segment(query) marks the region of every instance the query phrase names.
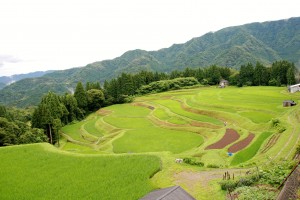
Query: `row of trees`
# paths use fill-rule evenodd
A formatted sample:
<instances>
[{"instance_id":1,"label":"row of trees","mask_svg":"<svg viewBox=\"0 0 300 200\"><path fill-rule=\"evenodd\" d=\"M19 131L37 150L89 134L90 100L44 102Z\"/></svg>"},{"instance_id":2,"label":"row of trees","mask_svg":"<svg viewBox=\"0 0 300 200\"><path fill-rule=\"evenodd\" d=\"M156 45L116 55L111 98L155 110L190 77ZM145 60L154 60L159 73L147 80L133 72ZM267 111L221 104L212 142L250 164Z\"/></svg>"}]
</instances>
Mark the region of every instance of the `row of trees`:
<instances>
[{"instance_id":1,"label":"row of trees","mask_svg":"<svg viewBox=\"0 0 300 200\"><path fill-rule=\"evenodd\" d=\"M253 85L256 86L263 85L276 86L287 85L291 85L296 83L296 68L294 64L287 61L277 61L273 63L271 67L267 67L258 62L257 62L255 66L253 66L250 62L246 65L242 65L238 74L232 79L231 84L235 84L239 86L247 85L249 86Z\"/></svg>"},{"instance_id":2,"label":"row of trees","mask_svg":"<svg viewBox=\"0 0 300 200\"><path fill-rule=\"evenodd\" d=\"M152 72L146 71L142 71L136 74L131 74L123 73L118 77L109 81L105 81L103 86L103 90L105 98L105 105L128 102L132 100L131 96L135 95L144 94L140 88L151 83L164 80L170 80L178 78L194 77L200 83L206 85L214 85L219 83L220 79L228 79L235 71L227 67L219 67L215 65L205 68L199 68L195 69L187 68L183 71L175 70L169 74L165 73Z\"/></svg>"},{"instance_id":3,"label":"row of trees","mask_svg":"<svg viewBox=\"0 0 300 200\"><path fill-rule=\"evenodd\" d=\"M64 96L59 96L52 92L48 92L42 99L40 103L33 113L32 120L32 127L44 129L46 134L49 138L49 142L52 144L59 142L59 135L58 131L62 126L70 123L77 120L82 120L87 114L96 110L102 107L104 102L104 95L99 83L87 83L85 89L81 82L79 82L75 90L75 94L69 94L67 92Z\"/></svg>"}]
</instances>

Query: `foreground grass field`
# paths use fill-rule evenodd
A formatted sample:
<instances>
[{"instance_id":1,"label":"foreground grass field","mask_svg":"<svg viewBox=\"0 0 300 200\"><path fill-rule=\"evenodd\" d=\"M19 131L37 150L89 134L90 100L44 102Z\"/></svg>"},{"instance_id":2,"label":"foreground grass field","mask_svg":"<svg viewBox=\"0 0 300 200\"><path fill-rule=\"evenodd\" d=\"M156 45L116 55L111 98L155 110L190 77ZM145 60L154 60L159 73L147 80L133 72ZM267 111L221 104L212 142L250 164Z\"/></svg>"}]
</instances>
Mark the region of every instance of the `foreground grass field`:
<instances>
[{"instance_id":1,"label":"foreground grass field","mask_svg":"<svg viewBox=\"0 0 300 200\"><path fill-rule=\"evenodd\" d=\"M197 199L224 199L225 192L221 191L218 183L222 178L223 173L229 171L243 177L243 171L255 166L259 167L280 161L292 159L296 148L300 141L300 112L299 105L292 107L282 107L282 101L291 99L299 103L300 93L289 94L284 87L245 87L241 88L229 87L222 89L214 87L201 87L197 88L174 91L138 97L131 104L115 105L103 108L89 116L83 121L63 127L61 145L58 151L46 144L4 148L0 150L0 154L4 161L0 165L1 170L0 199L17 199L23 195L28 199L45 194L45 199L62 199L63 194L71 199L76 198L93 199L97 197L101 199L137 199L153 189L179 185L185 189ZM235 130L239 135L238 139L220 148L206 149L210 145L219 143L228 129ZM231 156L228 153L228 148L246 139L250 134L253 135L247 146L240 149ZM204 167L193 166L186 164L173 162L178 158L190 158L204 163ZM49 180L50 185L44 184L43 180ZM161 170L149 179L161 166ZM19 182L19 177L25 181Z\"/></svg>"},{"instance_id":2,"label":"foreground grass field","mask_svg":"<svg viewBox=\"0 0 300 200\"><path fill-rule=\"evenodd\" d=\"M2 161L0 163L0 199L122 199L126 200L131 199L137 199L142 197L154 188L149 179L153 175L160 170L160 161L158 157L149 155L124 155L118 156L84 155L60 152L49 144L36 144L32 145L26 145L0 148L0 153Z\"/></svg>"}]
</instances>

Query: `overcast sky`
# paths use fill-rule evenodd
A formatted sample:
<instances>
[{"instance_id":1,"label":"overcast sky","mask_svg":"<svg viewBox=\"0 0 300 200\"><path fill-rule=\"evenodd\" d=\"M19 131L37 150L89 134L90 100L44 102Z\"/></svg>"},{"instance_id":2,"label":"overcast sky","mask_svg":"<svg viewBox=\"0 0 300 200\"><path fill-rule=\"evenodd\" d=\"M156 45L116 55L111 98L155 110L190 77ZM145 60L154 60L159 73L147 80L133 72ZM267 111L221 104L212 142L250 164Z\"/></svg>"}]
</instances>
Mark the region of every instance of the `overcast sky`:
<instances>
[{"instance_id":1,"label":"overcast sky","mask_svg":"<svg viewBox=\"0 0 300 200\"><path fill-rule=\"evenodd\" d=\"M84 66L89 63L117 57L129 50L137 49L150 50L156 50L168 47L175 43L182 43L211 31L216 31L229 26L241 25L246 23L270 21L300 16L299 0L250 0L246 1L242 0L0 0L0 76L54 69L64 69L73 67Z\"/></svg>"}]
</instances>

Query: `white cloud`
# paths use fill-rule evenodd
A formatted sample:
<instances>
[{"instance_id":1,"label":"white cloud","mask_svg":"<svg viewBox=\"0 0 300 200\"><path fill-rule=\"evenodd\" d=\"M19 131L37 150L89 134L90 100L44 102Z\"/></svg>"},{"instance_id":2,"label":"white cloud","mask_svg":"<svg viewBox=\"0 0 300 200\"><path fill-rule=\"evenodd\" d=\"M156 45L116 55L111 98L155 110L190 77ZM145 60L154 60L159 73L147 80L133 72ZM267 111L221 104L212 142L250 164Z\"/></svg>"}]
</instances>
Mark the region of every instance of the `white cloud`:
<instances>
[{"instance_id":1,"label":"white cloud","mask_svg":"<svg viewBox=\"0 0 300 200\"><path fill-rule=\"evenodd\" d=\"M210 31L216 31L224 27L259 21L275 20L298 16L299 11L297 0L275 1L242 1L230 0L226 1L216 0L142 0L129 0L125 1L119 0L42 0L1 0L0 5L0 54L9 55L20 58L23 62L14 63L4 62L0 70L0 76L23 72L52 69L61 69L86 65L91 62L117 57L128 50L136 49L155 50L168 47L174 43L182 43L194 37L198 37Z\"/></svg>"}]
</instances>

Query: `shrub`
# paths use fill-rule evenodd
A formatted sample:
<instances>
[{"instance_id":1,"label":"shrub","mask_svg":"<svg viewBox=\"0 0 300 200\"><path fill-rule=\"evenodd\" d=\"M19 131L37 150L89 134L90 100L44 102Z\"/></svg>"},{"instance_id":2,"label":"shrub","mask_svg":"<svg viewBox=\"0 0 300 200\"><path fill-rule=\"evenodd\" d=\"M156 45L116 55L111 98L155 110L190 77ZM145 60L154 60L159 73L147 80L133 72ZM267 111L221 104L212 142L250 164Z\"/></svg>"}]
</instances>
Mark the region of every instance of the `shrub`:
<instances>
[{"instance_id":1,"label":"shrub","mask_svg":"<svg viewBox=\"0 0 300 200\"><path fill-rule=\"evenodd\" d=\"M271 122L272 127L276 127L280 124L280 120L278 119L272 119Z\"/></svg>"},{"instance_id":2,"label":"shrub","mask_svg":"<svg viewBox=\"0 0 300 200\"><path fill-rule=\"evenodd\" d=\"M209 164L208 163L207 168L219 168L221 166L214 164Z\"/></svg>"},{"instance_id":3,"label":"shrub","mask_svg":"<svg viewBox=\"0 0 300 200\"><path fill-rule=\"evenodd\" d=\"M197 161L191 158L185 158L184 157L183 162L190 165L194 165L202 167L204 166L204 163L199 161Z\"/></svg>"},{"instance_id":4,"label":"shrub","mask_svg":"<svg viewBox=\"0 0 300 200\"><path fill-rule=\"evenodd\" d=\"M232 191L236 188L240 187L249 186L253 185L253 184L258 182L260 178L260 175L254 174L252 175L246 176L241 178L237 180L223 180L219 183L221 187L222 190L227 190Z\"/></svg>"},{"instance_id":5,"label":"shrub","mask_svg":"<svg viewBox=\"0 0 300 200\"><path fill-rule=\"evenodd\" d=\"M268 190L263 188L253 187L243 186L245 187L236 188L238 189L234 190L234 193L238 194L238 199L241 200L254 200L252 199L259 200L267 200L276 199L277 193L273 191Z\"/></svg>"},{"instance_id":6,"label":"shrub","mask_svg":"<svg viewBox=\"0 0 300 200\"><path fill-rule=\"evenodd\" d=\"M224 180L219 183L221 187L222 190L226 190L233 191L237 186L237 181L231 180Z\"/></svg>"},{"instance_id":7,"label":"shrub","mask_svg":"<svg viewBox=\"0 0 300 200\"><path fill-rule=\"evenodd\" d=\"M284 179L290 171L289 167L288 165L284 165L281 164L277 165L272 167L272 168L264 170L261 173L261 177L260 182L266 184L268 184L275 187L280 185Z\"/></svg>"},{"instance_id":8,"label":"shrub","mask_svg":"<svg viewBox=\"0 0 300 200\"><path fill-rule=\"evenodd\" d=\"M271 122L271 126L277 129L279 133L281 133L285 131L287 129L283 126L282 125L279 119L272 119Z\"/></svg>"}]
</instances>

